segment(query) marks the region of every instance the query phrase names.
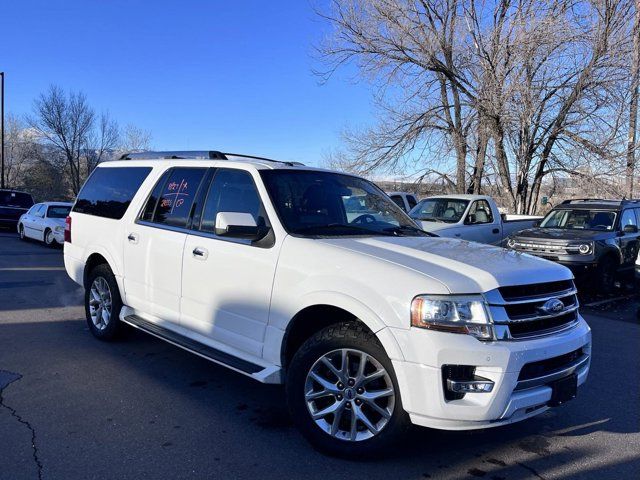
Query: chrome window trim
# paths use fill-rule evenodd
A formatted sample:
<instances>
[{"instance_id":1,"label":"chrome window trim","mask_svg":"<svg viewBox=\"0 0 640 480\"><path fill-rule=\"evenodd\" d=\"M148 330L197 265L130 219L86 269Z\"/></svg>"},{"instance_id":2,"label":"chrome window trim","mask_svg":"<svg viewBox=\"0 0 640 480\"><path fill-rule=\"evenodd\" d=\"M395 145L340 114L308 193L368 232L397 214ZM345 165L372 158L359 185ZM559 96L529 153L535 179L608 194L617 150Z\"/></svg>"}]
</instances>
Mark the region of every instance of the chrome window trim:
<instances>
[{"instance_id":1,"label":"chrome window trim","mask_svg":"<svg viewBox=\"0 0 640 480\"><path fill-rule=\"evenodd\" d=\"M176 227L136 219L135 224L179 233L218 240L233 243L246 245L257 248L257 246L251 244L253 240L218 236L212 233L195 230L182 227Z\"/></svg>"}]
</instances>

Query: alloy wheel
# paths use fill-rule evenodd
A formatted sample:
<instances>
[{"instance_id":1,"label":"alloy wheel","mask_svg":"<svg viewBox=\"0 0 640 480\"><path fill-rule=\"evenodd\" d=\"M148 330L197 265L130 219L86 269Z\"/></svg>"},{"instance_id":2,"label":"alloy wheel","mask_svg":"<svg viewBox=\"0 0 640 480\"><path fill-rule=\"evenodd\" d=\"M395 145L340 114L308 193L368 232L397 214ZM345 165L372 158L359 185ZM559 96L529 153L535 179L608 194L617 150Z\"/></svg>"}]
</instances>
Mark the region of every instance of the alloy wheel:
<instances>
[{"instance_id":1,"label":"alloy wheel","mask_svg":"<svg viewBox=\"0 0 640 480\"><path fill-rule=\"evenodd\" d=\"M111 319L112 301L112 295L108 283L104 277L99 276L95 278L90 288L89 309L92 322L97 329L102 331L107 327Z\"/></svg>"},{"instance_id":2,"label":"alloy wheel","mask_svg":"<svg viewBox=\"0 0 640 480\"><path fill-rule=\"evenodd\" d=\"M52 245L54 241L54 235L53 231L49 230L46 235L45 238L45 243L48 245Z\"/></svg>"},{"instance_id":3,"label":"alloy wheel","mask_svg":"<svg viewBox=\"0 0 640 480\"><path fill-rule=\"evenodd\" d=\"M305 383L305 398L308 410L316 425L328 434L337 439L354 442L365 440L378 435L387 425L393 414L395 403L395 390L390 376L381 363L372 356L362 351L354 349L338 349L325 354L316 361L308 372Z\"/></svg>"}]
</instances>

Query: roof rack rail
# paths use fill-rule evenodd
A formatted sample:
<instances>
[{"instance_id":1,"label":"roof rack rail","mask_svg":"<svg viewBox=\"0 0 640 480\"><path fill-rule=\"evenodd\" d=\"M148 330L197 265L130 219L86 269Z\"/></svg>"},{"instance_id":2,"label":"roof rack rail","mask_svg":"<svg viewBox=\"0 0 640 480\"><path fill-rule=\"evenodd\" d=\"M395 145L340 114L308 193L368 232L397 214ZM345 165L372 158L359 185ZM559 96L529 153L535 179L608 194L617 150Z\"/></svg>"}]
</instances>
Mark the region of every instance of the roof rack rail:
<instances>
[{"instance_id":1,"label":"roof rack rail","mask_svg":"<svg viewBox=\"0 0 640 480\"><path fill-rule=\"evenodd\" d=\"M197 159L220 160L230 160L230 157L234 157L250 159L283 164L290 166L304 166L304 163L289 161L282 161L250 155L234 153L225 153L218 151L148 151L144 152L126 153L121 156L119 160L152 159Z\"/></svg>"},{"instance_id":2,"label":"roof rack rail","mask_svg":"<svg viewBox=\"0 0 640 480\"><path fill-rule=\"evenodd\" d=\"M577 198L573 199L569 199L565 200L561 203L562 205L574 203L572 202L620 202L620 200L605 199L595 198Z\"/></svg>"},{"instance_id":3,"label":"roof rack rail","mask_svg":"<svg viewBox=\"0 0 640 480\"><path fill-rule=\"evenodd\" d=\"M225 156L222 152L216 151L147 151L145 152L137 152L127 153L121 156L119 160L150 159L215 159L226 160Z\"/></svg>"}]
</instances>

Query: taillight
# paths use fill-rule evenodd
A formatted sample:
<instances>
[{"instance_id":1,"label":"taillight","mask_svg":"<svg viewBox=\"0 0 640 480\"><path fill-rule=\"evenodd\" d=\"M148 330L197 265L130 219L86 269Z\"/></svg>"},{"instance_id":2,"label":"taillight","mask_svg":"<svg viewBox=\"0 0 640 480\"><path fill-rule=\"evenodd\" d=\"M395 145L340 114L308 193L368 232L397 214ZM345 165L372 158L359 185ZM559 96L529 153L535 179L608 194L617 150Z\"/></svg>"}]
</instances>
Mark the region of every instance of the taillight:
<instances>
[{"instance_id":1,"label":"taillight","mask_svg":"<svg viewBox=\"0 0 640 480\"><path fill-rule=\"evenodd\" d=\"M72 220L70 216L67 216L65 221L65 225L64 240L66 242L71 243L71 226Z\"/></svg>"}]
</instances>

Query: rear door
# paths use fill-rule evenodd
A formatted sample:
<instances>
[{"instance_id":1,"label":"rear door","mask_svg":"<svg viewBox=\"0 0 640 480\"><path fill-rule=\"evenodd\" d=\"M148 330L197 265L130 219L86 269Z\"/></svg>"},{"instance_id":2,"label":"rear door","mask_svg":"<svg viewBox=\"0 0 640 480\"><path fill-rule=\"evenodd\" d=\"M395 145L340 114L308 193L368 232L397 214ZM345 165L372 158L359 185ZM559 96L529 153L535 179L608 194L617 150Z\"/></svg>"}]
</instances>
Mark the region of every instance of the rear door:
<instances>
[{"instance_id":1,"label":"rear door","mask_svg":"<svg viewBox=\"0 0 640 480\"><path fill-rule=\"evenodd\" d=\"M476 200L471 205L464 221L464 227L460 230L462 238L467 240L498 245L502 240L500 219L495 217L487 200Z\"/></svg>"},{"instance_id":2,"label":"rear door","mask_svg":"<svg viewBox=\"0 0 640 480\"><path fill-rule=\"evenodd\" d=\"M183 249L191 219L192 208L200 185L208 170L208 168L176 167L168 170L162 175L150 194L140 215L128 228L124 245L124 260L125 270L124 281L126 296L126 304L139 311L153 316L158 321L179 324Z\"/></svg>"},{"instance_id":3,"label":"rear door","mask_svg":"<svg viewBox=\"0 0 640 480\"><path fill-rule=\"evenodd\" d=\"M187 238L184 250L181 310L181 325L186 328L211 340L258 357L262 356L262 349L268 318L271 291L279 248L268 237L259 242L217 236L214 231L215 219L218 212L239 212L251 214L259 226L270 226L253 177L248 171L235 169L219 168L215 173L207 193L199 223Z\"/></svg>"}]
</instances>

